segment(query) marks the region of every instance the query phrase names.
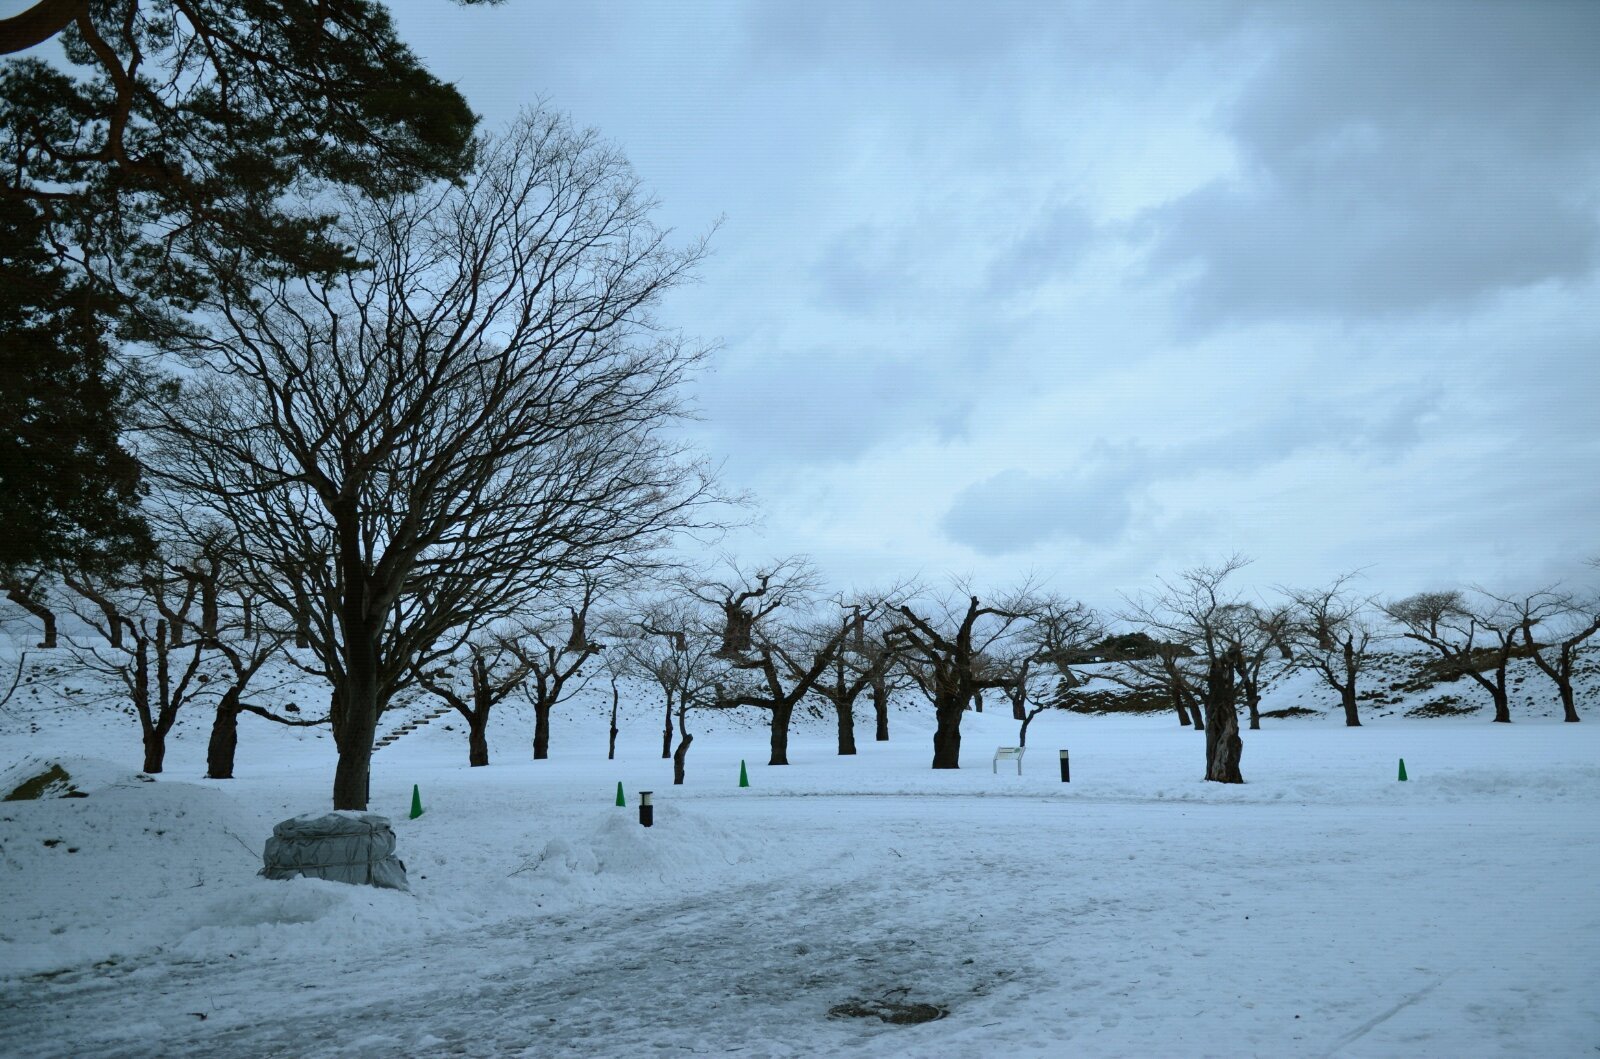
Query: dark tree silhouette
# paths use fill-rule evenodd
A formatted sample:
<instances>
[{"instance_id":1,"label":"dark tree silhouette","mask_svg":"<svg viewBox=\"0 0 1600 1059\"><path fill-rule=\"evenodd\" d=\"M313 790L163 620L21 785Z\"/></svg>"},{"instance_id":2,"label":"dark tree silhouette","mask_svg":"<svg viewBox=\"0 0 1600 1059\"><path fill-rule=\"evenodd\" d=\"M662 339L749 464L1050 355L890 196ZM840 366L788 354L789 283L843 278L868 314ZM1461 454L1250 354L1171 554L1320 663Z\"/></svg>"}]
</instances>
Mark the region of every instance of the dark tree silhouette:
<instances>
[{"instance_id":1,"label":"dark tree silhouette","mask_svg":"<svg viewBox=\"0 0 1600 1059\"><path fill-rule=\"evenodd\" d=\"M889 641L906 652L925 694L933 701L936 717L932 765L933 769L959 769L961 715L981 689L1007 686L1010 678L984 669L983 653L1017 622L1023 620L1033 605L1025 592L1019 592L997 605L983 606L976 595L970 595L963 608L951 602L922 606L926 618L905 604L897 608L903 620L889 631Z\"/></svg>"},{"instance_id":2,"label":"dark tree silhouette","mask_svg":"<svg viewBox=\"0 0 1600 1059\"><path fill-rule=\"evenodd\" d=\"M619 626L608 648L608 663L633 672L650 681L662 692L666 705L669 741L672 735L671 725L676 721L679 745L667 754L674 762L674 785L681 785L685 779L687 754L695 736L686 727L689 711L716 707L720 683L726 672L725 663L717 656L721 638L706 634L707 616L680 597L646 604L643 620Z\"/></svg>"},{"instance_id":3,"label":"dark tree silhouette","mask_svg":"<svg viewBox=\"0 0 1600 1059\"><path fill-rule=\"evenodd\" d=\"M1511 723L1506 682L1507 669L1522 628L1519 614L1493 600L1488 606L1474 606L1460 590L1448 590L1424 592L1385 604L1382 609L1401 629L1401 635L1430 647L1439 654L1442 673L1451 679L1466 675L1490 693L1494 708L1494 723Z\"/></svg>"},{"instance_id":4,"label":"dark tree silhouette","mask_svg":"<svg viewBox=\"0 0 1600 1059\"><path fill-rule=\"evenodd\" d=\"M204 645L198 639L185 646L173 645L166 618L161 617L148 586L155 580L150 576L97 585L93 590L96 600L79 591L82 600L93 603L93 608L74 607L75 616L95 634L82 640L70 640L79 662L92 671L114 677L122 684L140 724L143 747L142 771L152 774L163 772L166 740L182 708L205 685L195 680L201 669Z\"/></svg>"},{"instance_id":5,"label":"dark tree silhouette","mask_svg":"<svg viewBox=\"0 0 1600 1059\"><path fill-rule=\"evenodd\" d=\"M1577 658L1585 643L1600 630L1600 601L1584 598L1553 585L1524 596L1497 598L1507 608L1519 627L1530 658L1541 671L1556 685L1563 709L1563 721L1570 723L1580 722L1572 680ZM1548 642L1542 643L1536 638L1542 631Z\"/></svg>"},{"instance_id":6,"label":"dark tree silhouette","mask_svg":"<svg viewBox=\"0 0 1600 1059\"><path fill-rule=\"evenodd\" d=\"M1187 655L1205 667L1199 708L1189 702L1197 727L1207 730L1207 778L1225 782L1243 782L1236 777L1243 744L1238 735L1236 676L1248 667L1236 637L1240 634L1241 617L1250 615L1246 605L1228 584L1229 578L1250 561L1237 555L1215 565L1191 568L1171 580L1162 580L1158 591L1128 600L1123 619L1140 626L1161 645L1158 655L1171 680L1175 695L1192 696L1195 681L1178 659ZM1218 718L1223 719L1224 731L1212 730ZM1261 638L1270 647L1270 637Z\"/></svg>"},{"instance_id":7,"label":"dark tree silhouette","mask_svg":"<svg viewBox=\"0 0 1600 1059\"><path fill-rule=\"evenodd\" d=\"M333 684L332 714L339 759L334 786L335 809L365 808L374 726L395 691L431 665L452 633L537 595L569 589L587 572L638 559L698 520L713 497L709 476L663 433L679 417L678 384L703 354L657 326L650 311L661 295L687 275L701 249L674 250L648 219L652 206L621 156L556 116L533 112L487 146L473 181L383 202L354 204L344 230L371 267L335 282L265 281L217 253L209 261L221 281L205 302L204 328L176 336L192 377L181 398L156 409L154 465L165 485L238 529L252 590L283 612L300 617L305 640Z\"/></svg>"},{"instance_id":8,"label":"dark tree silhouette","mask_svg":"<svg viewBox=\"0 0 1600 1059\"><path fill-rule=\"evenodd\" d=\"M759 674L760 680L718 693L718 707L755 706L769 713L770 748L769 766L786 766L789 730L794 709L816 685L856 626L851 616L835 623L833 633L820 643L791 630L767 630L754 642L752 656L727 661L732 668Z\"/></svg>"},{"instance_id":9,"label":"dark tree silhouette","mask_svg":"<svg viewBox=\"0 0 1600 1059\"><path fill-rule=\"evenodd\" d=\"M1353 595L1349 585L1355 573L1340 576L1324 588L1286 591L1294 605L1292 628L1301 645L1296 663L1313 671L1339 695L1347 727L1360 727L1357 693L1358 680L1369 660L1370 649L1378 634L1368 615L1373 601Z\"/></svg>"}]
</instances>

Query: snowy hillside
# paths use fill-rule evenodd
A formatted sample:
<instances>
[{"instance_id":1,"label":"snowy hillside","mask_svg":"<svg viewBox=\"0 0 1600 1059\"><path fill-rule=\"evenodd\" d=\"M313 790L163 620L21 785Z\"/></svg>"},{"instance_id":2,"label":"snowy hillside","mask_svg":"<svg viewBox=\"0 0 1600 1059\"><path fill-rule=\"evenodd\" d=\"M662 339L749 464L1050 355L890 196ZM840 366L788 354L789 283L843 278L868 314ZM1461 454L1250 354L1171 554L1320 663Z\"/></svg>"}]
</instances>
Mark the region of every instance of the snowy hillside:
<instances>
[{"instance_id":1,"label":"snowy hillside","mask_svg":"<svg viewBox=\"0 0 1600 1059\"><path fill-rule=\"evenodd\" d=\"M966 717L961 771L930 771L931 710L898 703L887 744L872 741L870 708L857 717L859 756L835 755L831 718L797 718L788 768L767 768L764 715L697 715L684 787L660 757L661 709L640 687L625 688L617 761L605 759L609 685L600 684L556 711L549 761L530 761L531 711L511 703L490 727L491 766L468 769L463 726L443 715L375 754L371 804L395 823L411 893L256 877L263 842L278 820L327 806L335 753L327 733L242 719L236 780L204 780L205 710L179 721L163 776L138 777L138 725L78 678L37 668L0 716L0 787L58 764L69 777L45 796L1 808L0 1054L25 1055L875 1055L1582 1055L1600 1045L1600 1004L1588 982L1600 937L1600 713L1590 685L1580 726L1554 722L1537 674L1518 662L1514 725L1489 725L1486 712L1422 720L1404 715L1439 691L1364 704L1370 724L1344 729L1335 698L1296 673L1275 682L1262 707L1325 710L1244 732L1243 787L1202 783L1202 734L1179 728L1171 715L1045 713L1031 725L1023 769L990 767L995 746L1015 744L1017 725L1003 707ZM640 789L656 792L656 826L640 828L635 810ZM382 722L384 732L433 707L421 699ZM1059 748L1071 750L1071 784L1058 778ZM311 710L315 687L284 688ZM414 784L427 811L407 818Z\"/></svg>"}]
</instances>

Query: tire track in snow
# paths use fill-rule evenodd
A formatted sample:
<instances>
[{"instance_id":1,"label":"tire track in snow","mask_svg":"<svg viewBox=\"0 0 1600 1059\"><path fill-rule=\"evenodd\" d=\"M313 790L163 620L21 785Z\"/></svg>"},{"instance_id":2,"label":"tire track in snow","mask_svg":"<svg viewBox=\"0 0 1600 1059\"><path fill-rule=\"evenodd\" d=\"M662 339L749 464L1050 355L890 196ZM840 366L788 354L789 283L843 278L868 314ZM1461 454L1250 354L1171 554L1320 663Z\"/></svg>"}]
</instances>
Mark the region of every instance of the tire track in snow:
<instances>
[{"instance_id":1,"label":"tire track in snow","mask_svg":"<svg viewBox=\"0 0 1600 1059\"><path fill-rule=\"evenodd\" d=\"M699 1048L779 1056L867 1050L887 1032L902 1044L930 1037L918 1028L826 1018L829 1007L849 999L908 989L912 998L953 1007L984 1006L1016 976L1015 956L968 952L976 918L941 919L922 898L939 888L965 894L935 907L970 907L996 876L966 871L953 881L934 865L863 856L806 858L802 843L788 859L793 873L768 882L646 903L550 919L531 917L464 935L410 944L376 963L351 957L289 968L278 961L173 965L146 961L110 978L97 973L1 994L10 1012L0 1042L22 1043L35 1055L351 1055L383 1051L447 1055L680 1053ZM258 996L294 997L293 1011L265 1009ZM100 1014L92 1025L77 1023L70 1013L88 1008ZM994 850L972 850L980 861Z\"/></svg>"}]
</instances>

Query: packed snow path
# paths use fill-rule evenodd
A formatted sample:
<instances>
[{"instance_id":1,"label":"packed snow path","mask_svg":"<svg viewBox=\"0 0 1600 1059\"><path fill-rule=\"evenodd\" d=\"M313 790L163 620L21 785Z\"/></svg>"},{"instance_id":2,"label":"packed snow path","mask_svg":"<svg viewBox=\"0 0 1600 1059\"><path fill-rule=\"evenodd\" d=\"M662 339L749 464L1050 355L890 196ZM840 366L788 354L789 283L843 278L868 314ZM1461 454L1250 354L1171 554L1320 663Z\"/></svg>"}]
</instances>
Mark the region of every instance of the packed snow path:
<instances>
[{"instance_id":1,"label":"packed snow path","mask_svg":"<svg viewBox=\"0 0 1600 1059\"><path fill-rule=\"evenodd\" d=\"M1576 819L1544 803L1345 805L1074 802L1019 791L1015 796L719 794L663 803L651 832L633 825L634 808L612 810L604 826L631 825L627 840L666 845L713 832L762 838L756 857L726 857L712 843L698 872L643 873L592 903L339 954L332 949L288 956L240 951L189 962L160 952L103 968L3 983L0 1053L37 1056L684 1055L1581 1055L1600 1047L1600 1007L1591 988L1600 920L1592 883L1600 866L1600 825L1587 802ZM840 1004L885 1000L936 1005L948 1015L912 1026L828 1014Z\"/></svg>"}]
</instances>

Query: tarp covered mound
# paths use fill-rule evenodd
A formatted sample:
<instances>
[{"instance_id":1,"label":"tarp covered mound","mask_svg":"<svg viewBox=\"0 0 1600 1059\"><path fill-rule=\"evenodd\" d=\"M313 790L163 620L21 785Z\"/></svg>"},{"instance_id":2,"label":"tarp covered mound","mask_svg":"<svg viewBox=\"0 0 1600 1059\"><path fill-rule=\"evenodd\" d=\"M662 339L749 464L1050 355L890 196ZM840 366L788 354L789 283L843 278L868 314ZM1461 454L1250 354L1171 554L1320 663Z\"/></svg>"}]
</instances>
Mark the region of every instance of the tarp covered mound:
<instances>
[{"instance_id":1,"label":"tarp covered mound","mask_svg":"<svg viewBox=\"0 0 1600 1059\"><path fill-rule=\"evenodd\" d=\"M264 848L262 876L273 879L289 879L302 876L409 891L404 864L394 854L397 840L387 817L352 810L305 814L276 824Z\"/></svg>"}]
</instances>

